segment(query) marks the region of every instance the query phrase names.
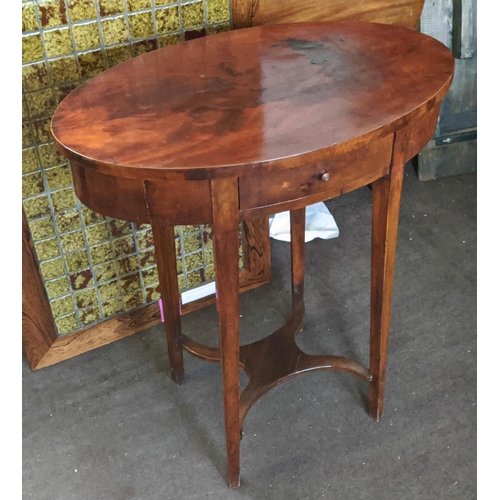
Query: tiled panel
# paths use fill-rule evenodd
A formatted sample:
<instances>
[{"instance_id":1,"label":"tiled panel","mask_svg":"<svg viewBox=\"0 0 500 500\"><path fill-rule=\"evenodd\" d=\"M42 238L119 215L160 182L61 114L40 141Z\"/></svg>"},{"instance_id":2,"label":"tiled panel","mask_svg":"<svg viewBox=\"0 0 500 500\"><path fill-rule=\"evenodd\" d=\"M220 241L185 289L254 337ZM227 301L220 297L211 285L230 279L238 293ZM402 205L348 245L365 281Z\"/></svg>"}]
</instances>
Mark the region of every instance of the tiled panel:
<instances>
[{"instance_id":1,"label":"tiled panel","mask_svg":"<svg viewBox=\"0 0 500 500\"><path fill-rule=\"evenodd\" d=\"M204 34L212 34L229 29L230 0L22 0L23 126L22 183L23 203L58 333L65 334L159 299L158 278L150 227L106 218L92 211L80 203L74 194L69 164L56 150L50 131L50 119L60 101L87 79L134 56ZM177 266L181 291L214 279L213 250L209 227L197 226L176 227Z\"/></svg>"}]
</instances>

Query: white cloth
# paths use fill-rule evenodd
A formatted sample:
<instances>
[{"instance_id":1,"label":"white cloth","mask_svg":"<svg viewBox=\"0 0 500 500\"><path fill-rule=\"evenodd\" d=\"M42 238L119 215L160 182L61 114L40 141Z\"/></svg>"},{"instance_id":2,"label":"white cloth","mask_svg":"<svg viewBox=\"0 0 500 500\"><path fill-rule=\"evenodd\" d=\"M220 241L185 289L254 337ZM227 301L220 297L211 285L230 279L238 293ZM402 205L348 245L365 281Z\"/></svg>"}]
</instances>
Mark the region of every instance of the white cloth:
<instances>
[{"instance_id":1,"label":"white cloth","mask_svg":"<svg viewBox=\"0 0 500 500\"><path fill-rule=\"evenodd\" d=\"M339 230L333 216L323 202L306 207L306 216L305 239L306 243L316 238L329 239L339 236ZM275 215L270 221L270 236L275 239L282 241L286 241L290 242L290 212L282 212Z\"/></svg>"}]
</instances>

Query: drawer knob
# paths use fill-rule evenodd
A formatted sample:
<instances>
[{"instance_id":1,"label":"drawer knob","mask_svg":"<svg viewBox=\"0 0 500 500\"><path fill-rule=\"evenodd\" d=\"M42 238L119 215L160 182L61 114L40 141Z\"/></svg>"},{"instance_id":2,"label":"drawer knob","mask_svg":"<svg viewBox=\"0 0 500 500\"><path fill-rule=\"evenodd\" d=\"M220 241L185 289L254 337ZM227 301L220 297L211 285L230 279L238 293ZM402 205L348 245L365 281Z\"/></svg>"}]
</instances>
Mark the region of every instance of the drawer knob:
<instances>
[{"instance_id":1,"label":"drawer knob","mask_svg":"<svg viewBox=\"0 0 500 500\"><path fill-rule=\"evenodd\" d=\"M330 179L330 174L327 172L325 172L321 174L321 180L325 182L329 181Z\"/></svg>"}]
</instances>

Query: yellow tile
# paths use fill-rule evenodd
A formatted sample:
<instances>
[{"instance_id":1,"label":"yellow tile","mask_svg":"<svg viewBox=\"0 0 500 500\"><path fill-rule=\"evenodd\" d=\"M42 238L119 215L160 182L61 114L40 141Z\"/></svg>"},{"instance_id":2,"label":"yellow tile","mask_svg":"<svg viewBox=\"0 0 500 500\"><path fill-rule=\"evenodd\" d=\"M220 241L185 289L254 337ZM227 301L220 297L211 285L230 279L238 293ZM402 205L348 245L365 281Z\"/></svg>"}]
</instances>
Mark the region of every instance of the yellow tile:
<instances>
[{"instance_id":1,"label":"yellow tile","mask_svg":"<svg viewBox=\"0 0 500 500\"><path fill-rule=\"evenodd\" d=\"M84 290L75 293L75 301L78 308L83 308L91 306L95 306L98 305L98 299L96 291L94 288Z\"/></svg>"},{"instance_id":2,"label":"yellow tile","mask_svg":"<svg viewBox=\"0 0 500 500\"><path fill-rule=\"evenodd\" d=\"M52 299L60 297L66 294L70 293L69 280L65 277L50 281L44 282L44 286L47 293L49 299Z\"/></svg>"},{"instance_id":3,"label":"yellow tile","mask_svg":"<svg viewBox=\"0 0 500 500\"><path fill-rule=\"evenodd\" d=\"M145 288L146 302L149 303L154 301L158 301L160 298L160 294L157 290L157 286L153 286L151 287Z\"/></svg>"},{"instance_id":4,"label":"yellow tile","mask_svg":"<svg viewBox=\"0 0 500 500\"><path fill-rule=\"evenodd\" d=\"M60 188L67 187L72 185L72 179L70 171L67 166L62 166L58 167L52 168L45 171L46 178L50 189L55 190Z\"/></svg>"},{"instance_id":5,"label":"yellow tile","mask_svg":"<svg viewBox=\"0 0 500 500\"><path fill-rule=\"evenodd\" d=\"M72 289L76 291L77 290L81 290L86 288L95 283L93 279L91 269L86 269L88 270L83 270L70 275L70 280Z\"/></svg>"},{"instance_id":6,"label":"yellow tile","mask_svg":"<svg viewBox=\"0 0 500 500\"><path fill-rule=\"evenodd\" d=\"M203 256L202 252L196 252L196 253L185 256L184 259L186 268L186 272L188 272L203 266Z\"/></svg>"},{"instance_id":7,"label":"yellow tile","mask_svg":"<svg viewBox=\"0 0 500 500\"><path fill-rule=\"evenodd\" d=\"M57 86L54 89L56 100L58 104L68 95L80 85L79 82L72 82Z\"/></svg>"},{"instance_id":8,"label":"yellow tile","mask_svg":"<svg viewBox=\"0 0 500 500\"><path fill-rule=\"evenodd\" d=\"M214 256L213 247L211 246L207 247L206 245L205 248L204 255L206 264L213 264L214 262Z\"/></svg>"},{"instance_id":9,"label":"yellow tile","mask_svg":"<svg viewBox=\"0 0 500 500\"><path fill-rule=\"evenodd\" d=\"M40 30L36 16L34 4L30 3L28 4L23 4L22 9L22 33L27 32Z\"/></svg>"},{"instance_id":10,"label":"yellow tile","mask_svg":"<svg viewBox=\"0 0 500 500\"><path fill-rule=\"evenodd\" d=\"M182 36L179 34L171 34L169 35L164 35L159 37L158 40L158 47L160 48L171 45L174 45L182 41Z\"/></svg>"},{"instance_id":11,"label":"yellow tile","mask_svg":"<svg viewBox=\"0 0 500 500\"><path fill-rule=\"evenodd\" d=\"M105 262L114 258L112 247L111 243L107 242L107 243L90 248L90 252L92 260L94 265Z\"/></svg>"},{"instance_id":12,"label":"yellow tile","mask_svg":"<svg viewBox=\"0 0 500 500\"><path fill-rule=\"evenodd\" d=\"M73 52L73 47L71 39L70 32L69 28L62 28L51 31L45 31L44 33L45 47L48 57L53 57L65 55L69 54Z\"/></svg>"},{"instance_id":13,"label":"yellow tile","mask_svg":"<svg viewBox=\"0 0 500 500\"><path fill-rule=\"evenodd\" d=\"M111 236L116 238L120 236L124 236L131 233L132 231L130 222L120 220L116 219L112 219L107 222L109 232L110 232Z\"/></svg>"},{"instance_id":14,"label":"yellow tile","mask_svg":"<svg viewBox=\"0 0 500 500\"><path fill-rule=\"evenodd\" d=\"M106 69L104 58L102 50L98 50L96 51L88 52L78 55L78 59L80 67L80 74L82 78L89 78L96 75L100 73Z\"/></svg>"},{"instance_id":15,"label":"yellow tile","mask_svg":"<svg viewBox=\"0 0 500 500\"><path fill-rule=\"evenodd\" d=\"M40 34L33 34L33 35L22 36L22 62L25 63L37 61L42 59L44 55L42 41Z\"/></svg>"},{"instance_id":16,"label":"yellow tile","mask_svg":"<svg viewBox=\"0 0 500 500\"><path fill-rule=\"evenodd\" d=\"M184 253L189 253L200 250L202 246L201 238L200 235L193 235L195 236L184 237L182 242L184 251Z\"/></svg>"},{"instance_id":17,"label":"yellow tile","mask_svg":"<svg viewBox=\"0 0 500 500\"><path fill-rule=\"evenodd\" d=\"M178 2L178 0L155 0L155 5L158 6L164 6L172 4Z\"/></svg>"},{"instance_id":18,"label":"yellow tile","mask_svg":"<svg viewBox=\"0 0 500 500\"><path fill-rule=\"evenodd\" d=\"M181 231L183 236L185 236L191 234L199 234L200 232L200 226L196 225L183 225L185 226L181 226Z\"/></svg>"},{"instance_id":19,"label":"yellow tile","mask_svg":"<svg viewBox=\"0 0 500 500\"><path fill-rule=\"evenodd\" d=\"M149 39L147 40L143 40L133 43L131 47L133 57L152 51L157 49L157 44L155 39Z\"/></svg>"},{"instance_id":20,"label":"yellow tile","mask_svg":"<svg viewBox=\"0 0 500 500\"><path fill-rule=\"evenodd\" d=\"M113 299L102 304L102 307L105 317L109 317L119 313L123 311L123 300L119 297L115 299Z\"/></svg>"},{"instance_id":21,"label":"yellow tile","mask_svg":"<svg viewBox=\"0 0 500 500\"><path fill-rule=\"evenodd\" d=\"M134 253L136 250L135 242L133 236L134 235L130 235L125 237L114 240L113 244L115 252L117 258Z\"/></svg>"},{"instance_id":22,"label":"yellow tile","mask_svg":"<svg viewBox=\"0 0 500 500\"><path fill-rule=\"evenodd\" d=\"M128 37L128 32L126 22L124 16L119 17L110 19L104 19L101 23L104 41L105 44L108 45L120 43L127 41Z\"/></svg>"},{"instance_id":23,"label":"yellow tile","mask_svg":"<svg viewBox=\"0 0 500 500\"><path fill-rule=\"evenodd\" d=\"M105 301L120 295L120 288L119 284L117 280L111 282L103 284L98 286L99 293L102 301Z\"/></svg>"},{"instance_id":24,"label":"yellow tile","mask_svg":"<svg viewBox=\"0 0 500 500\"><path fill-rule=\"evenodd\" d=\"M139 38L146 38L154 35L154 28L153 23L152 12L144 12L142 13L129 15L128 17L130 28L131 37L136 39Z\"/></svg>"},{"instance_id":25,"label":"yellow tile","mask_svg":"<svg viewBox=\"0 0 500 500\"><path fill-rule=\"evenodd\" d=\"M176 6L172 7L163 9L158 9L155 13L156 17L157 29L159 34L177 31L180 29L180 21L179 8Z\"/></svg>"},{"instance_id":26,"label":"yellow tile","mask_svg":"<svg viewBox=\"0 0 500 500\"><path fill-rule=\"evenodd\" d=\"M155 264L155 257L154 253L155 252L150 249L139 254L139 258L141 267L147 267ZM182 270L182 262L180 271L178 268L178 272L183 271Z\"/></svg>"},{"instance_id":27,"label":"yellow tile","mask_svg":"<svg viewBox=\"0 0 500 500\"><path fill-rule=\"evenodd\" d=\"M34 141L29 122L26 122L22 124L22 147L25 148L31 147Z\"/></svg>"},{"instance_id":28,"label":"yellow tile","mask_svg":"<svg viewBox=\"0 0 500 500\"><path fill-rule=\"evenodd\" d=\"M101 319L101 314L98 307L92 307L82 310L80 310L79 313L80 319L83 325L87 325L98 320L99 319Z\"/></svg>"},{"instance_id":29,"label":"yellow tile","mask_svg":"<svg viewBox=\"0 0 500 500\"><path fill-rule=\"evenodd\" d=\"M148 231L136 233L138 248L141 250L145 250L145 249L153 246L153 235L151 230Z\"/></svg>"},{"instance_id":30,"label":"yellow tile","mask_svg":"<svg viewBox=\"0 0 500 500\"><path fill-rule=\"evenodd\" d=\"M46 218L40 219L34 221L30 221L29 226L32 238L35 241L47 238L55 235L55 230L53 222L51 216Z\"/></svg>"},{"instance_id":31,"label":"yellow tile","mask_svg":"<svg viewBox=\"0 0 500 500\"><path fill-rule=\"evenodd\" d=\"M73 189L64 189L51 194L52 204L55 212L57 212L71 208L76 207L76 200Z\"/></svg>"},{"instance_id":32,"label":"yellow tile","mask_svg":"<svg viewBox=\"0 0 500 500\"><path fill-rule=\"evenodd\" d=\"M125 277L120 278L120 285L122 290L124 294L128 294L140 289L141 285L140 277L139 273L135 273Z\"/></svg>"},{"instance_id":33,"label":"yellow tile","mask_svg":"<svg viewBox=\"0 0 500 500\"><path fill-rule=\"evenodd\" d=\"M94 272L96 279L97 283L102 283L113 279L117 277L116 265L117 264L113 261L107 263L99 265L94 266Z\"/></svg>"},{"instance_id":34,"label":"yellow tile","mask_svg":"<svg viewBox=\"0 0 500 500\"><path fill-rule=\"evenodd\" d=\"M81 211L83 220L85 225L88 225L102 221L104 218L102 215L95 212L83 205Z\"/></svg>"},{"instance_id":35,"label":"yellow tile","mask_svg":"<svg viewBox=\"0 0 500 500\"><path fill-rule=\"evenodd\" d=\"M205 276L206 280L211 281L215 280L216 276L215 273L215 269L213 264L209 264L211 265L207 265L205 269Z\"/></svg>"},{"instance_id":36,"label":"yellow tile","mask_svg":"<svg viewBox=\"0 0 500 500\"><path fill-rule=\"evenodd\" d=\"M25 103L25 97L23 93L22 100L22 121L27 121L29 118L26 104Z\"/></svg>"},{"instance_id":37,"label":"yellow tile","mask_svg":"<svg viewBox=\"0 0 500 500\"><path fill-rule=\"evenodd\" d=\"M101 223L94 226L88 227L85 229L87 240L89 245L94 245L103 242L109 238L109 233L107 227L105 223Z\"/></svg>"},{"instance_id":38,"label":"yellow tile","mask_svg":"<svg viewBox=\"0 0 500 500\"><path fill-rule=\"evenodd\" d=\"M51 60L49 63L53 84L56 85L60 83L70 81L77 80L79 77L77 65L74 56Z\"/></svg>"},{"instance_id":39,"label":"yellow tile","mask_svg":"<svg viewBox=\"0 0 500 500\"><path fill-rule=\"evenodd\" d=\"M182 5L182 23L184 29L204 25L204 9L203 2L197 2L195 3Z\"/></svg>"},{"instance_id":40,"label":"yellow tile","mask_svg":"<svg viewBox=\"0 0 500 500\"><path fill-rule=\"evenodd\" d=\"M76 22L81 21L95 19L96 17L96 12L94 2L94 0L69 0L68 3L70 13L72 22Z\"/></svg>"},{"instance_id":41,"label":"yellow tile","mask_svg":"<svg viewBox=\"0 0 500 500\"><path fill-rule=\"evenodd\" d=\"M60 250L58 242L56 238L52 238L50 239L35 243L35 247L37 255L39 261L46 260L56 257L60 254Z\"/></svg>"},{"instance_id":42,"label":"yellow tile","mask_svg":"<svg viewBox=\"0 0 500 500\"><path fill-rule=\"evenodd\" d=\"M38 7L38 11L40 22L43 28L50 28L58 26L66 25L68 21L67 19L66 8L63 0L37 0Z\"/></svg>"},{"instance_id":43,"label":"yellow tile","mask_svg":"<svg viewBox=\"0 0 500 500\"><path fill-rule=\"evenodd\" d=\"M33 172L40 169L40 166L36 155L35 148L31 148L27 149L22 149L22 173L26 173Z\"/></svg>"},{"instance_id":44,"label":"yellow tile","mask_svg":"<svg viewBox=\"0 0 500 500\"><path fill-rule=\"evenodd\" d=\"M67 210L66 212L62 212L55 216L57 226L59 233L66 233L73 230L80 228L80 217L77 210Z\"/></svg>"},{"instance_id":45,"label":"yellow tile","mask_svg":"<svg viewBox=\"0 0 500 500\"><path fill-rule=\"evenodd\" d=\"M139 266L138 264L138 260L136 256L127 257L117 260L117 266L119 274L122 275L138 270Z\"/></svg>"},{"instance_id":46,"label":"yellow tile","mask_svg":"<svg viewBox=\"0 0 500 500\"><path fill-rule=\"evenodd\" d=\"M193 271L186 274L187 286L188 290L203 283L203 280L200 271Z\"/></svg>"},{"instance_id":47,"label":"yellow tile","mask_svg":"<svg viewBox=\"0 0 500 500\"><path fill-rule=\"evenodd\" d=\"M59 318L55 320L58 332L60 335L72 332L79 328L78 322L76 316L76 312L69 315Z\"/></svg>"},{"instance_id":48,"label":"yellow tile","mask_svg":"<svg viewBox=\"0 0 500 500\"><path fill-rule=\"evenodd\" d=\"M178 278L178 286L179 292L181 292L187 289L187 286L185 278L183 274L179 274L177 278Z\"/></svg>"},{"instance_id":49,"label":"yellow tile","mask_svg":"<svg viewBox=\"0 0 500 500\"><path fill-rule=\"evenodd\" d=\"M153 6L151 0L126 0L128 12L132 12L140 10L149 9Z\"/></svg>"},{"instance_id":50,"label":"yellow tile","mask_svg":"<svg viewBox=\"0 0 500 500\"><path fill-rule=\"evenodd\" d=\"M63 251L67 253L81 250L85 248L85 243L82 231L75 231L75 232L64 234L60 236Z\"/></svg>"},{"instance_id":51,"label":"yellow tile","mask_svg":"<svg viewBox=\"0 0 500 500\"><path fill-rule=\"evenodd\" d=\"M40 270L44 279L44 280L48 280L62 276L65 272L64 269L62 257L58 257L58 258L48 261L40 263Z\"/></svg>"},{"instance_id":52,"label":"yellow tile","mask_svg":"<svg viewBox=\"0 0 500 500\"><path fill-rule=\"evenodd\" d=\"M144 303L142 291L137 291L137 292L130 294L125 295L124 298L124 306L127 311L135 308L140 306Z\"/></svg>"},{"instance_id":53,"label":"yellow tile","mask_svg":"<svg viewBox=\"0 0 500 500\"><path fill-rule=\"evenodd\" d=\"M75 25L73 27L73 34L75 42L76 50L83 51L93 49L99 47L101 44L98 25L97 22L91 22L91 23Z\"/></svg>"},{"instance_id":54,"label":"yellow tile","mask_svg":"<svg viewBox=\"0 0 500 500\"><path fill-rule=\"evenodd\" d=\"M106 54L108 67L112 67L131 58L131 53L129 45L119 45L121 46L116 46L106 49Z\"/></svg>"},{"instance_id":55,"label":"yellow tile","mask_svg":"<svg viewBox=\"0 0 500 500\"><path fill-rule=\"evenodd\" d=\"M38 146L38 151L40 158L41 163L44 168L59 165L67 160L63 156L58 153L55 146L55 143L52 142L50 143Z\"/></svg>"},{"instance_id":56,"label":"yellow tile","mask_svg":"<svg viewBox=\"0 0 500 500\"><path fill-rule=\"evenodd\" d=\"M88 268L90 265L89 257L86 251L82 250L77 252L65 255L65 259L67 268L70 273L72 273Z\"/></svg>"},{"instance_id":57,"label":"yellow tile","mask_svg":"<svg viewBox=\"0 0 500 500\"><path fill-rule=\"evenodd\" d=\"M156 266L149 269L145 270L142 271L142 273L143 281L145 286L149 286L157 284L159 280L157 267Z\"/></svg>"},{"instance_id":58,"label":"yellow tile","mask_svg":"<svg viewBox=\"0 0 500 500\"><path fill-rule=\"evenodd\" d=\"M206 28L206 33L207 35L211 35L223 32L230 31L230 25L228 21L227 23L219 24L215 26L210 26Z\"/></svg>"},{"instance_id":59,"label":"yellow tile","mask_svg":"<svg viewBox=\"0 0 500 500\"><path fill-rule=\"evenodd\" d=\"M42 216L50 214L50 206L48 200L46 196L40 196L38 197L23 201L23 206L25 214L28 219L35 219Z\"/></svg>"},{"instance_id":60,"label":"yellow tile","mask_svg":"<svg viewBox=\"0 0 500 500\"><path fill-rule=\"evenodd\" d=\"M207 10L207 17L208 23L217 23L222 22L229 21L230 15L229 4L229 0L206 0Z\"/></svg>"},{"instance_id":61,"label":"yellow tile","mask_svg":"<svg viewBox=\"0 0 500 500\"><path fill-rule=\"evenodd\" d=\"M71 295L58 299L54 300L53 299L50 303L53 315L55 318L71 313L74 309L74 304Z\"/></svg>"},{"instance_id":62,"label":"yellow tile","mask_svg":"<svg viewBox=\"0 0 500 500\"><path fill-rule=\"evenodd\" d=\"M56 108L56 101L52 89L49 88L25 94L25 96L31 119L36 119L52 115Z\"/></svg>"},{"instance_id":63,"label":"yellow tile","mask_svg":"<svg viewBox=\"0 0 500 500\"><path fill-rule=\"evenodd\" d=\"M48 142L53 140L52 134L50 130L50 126L51 118L47 117L39 120L33 120L31 121L34 131L35 137L37 142L40 143Z\"/></svg>"},{"instance_id":64,"label":"yellow tile","mask_svg":"<svg viewBox=\"0 0 500 500\"><path fill-rule=\"evenodd\" d=\"M50 81L48 73L47 66L45 62L32 63L34 64L24 65L22 68L22 82L23 90L28 91L33 90L37 90L46 87L50 85Z\"/></svg>"},{"instance_id":65,"label":"yellow tile","mask_svg":"<svg viewBox=\"0 0 500 500\"><path fill-rule=\"evenodd\" d=\"M23 198L40 194L44 192L44 186L42 177L40 172L31 174L23 175L22 180L22 194Z\"/></svg>"},{"instance_id":66,"label":"yellow tile","mask_svg":"<svg viewBox=\"0 0 500 500\"><path fill-rule=\"evenodd\" d=\"M124 5L123 0L98 0L99 6L100 16L105 17L125 12L124 11Z\"/></svg>"}]
</instances>

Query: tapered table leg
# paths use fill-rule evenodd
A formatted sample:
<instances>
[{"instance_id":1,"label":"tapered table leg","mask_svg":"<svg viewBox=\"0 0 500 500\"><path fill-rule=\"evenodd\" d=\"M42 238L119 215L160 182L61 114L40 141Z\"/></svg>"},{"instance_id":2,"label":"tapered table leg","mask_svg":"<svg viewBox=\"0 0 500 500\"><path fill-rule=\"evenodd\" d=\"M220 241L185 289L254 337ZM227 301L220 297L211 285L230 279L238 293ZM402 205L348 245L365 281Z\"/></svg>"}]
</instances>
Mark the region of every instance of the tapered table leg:
<instances>
[{"instance_id":1,"label":"tapered table leg","mask_svg":"<svg viewBox=\"0 0 500 500\"><path fill-rule=\"evenodd\" d=\"M299 300L303 303L305 264L305 208L290 211L291 245L291 259L292 289L292 297L293 301Z\"/></svg>"},{"instance_id":2,"label":"tapered table leg","mask_svg":"<svg viewBox=\"0 0 500 500\"><path fill-rule=\"evenodd\" d=\"M216 297L219 322L219 329L223 386L228 466L228 482L230 487L234 488L240 485L240 447L241 425L239 407L240 392L239 387L239 236L238 201L237 179L218 179L211 182L213 224L213 236L215 255L216 279Z\"/></svg>"},{"instance_id":3,"label":"tapered table leg","mask_svg":"<svg viewBox=\"0 0 500 500\"><path fill-rule=\"evenodd\" d=\"M379 179L372 184L372 244L371 267L371 303L370 326L370 374L372 378L370 385L369 415L379 422L383 412L389 335L396 249L400 204L404 170L404 148L406 141L404 133L397 133L395 140L393 158L390 173L386 176Z\"/></svg>"},{"instance_id":4,"label":"tapered table leg","mask_svg":"<svg viewBox=\"0 0 500 500\"><path fill-rule=\"evenodd\" d=\"M181 316L177 274L176 254L175 245L174 227L162 225L159 221L153 219L152 226L156 258L158 269L160 288L164 313L164 321L167 342L168 354L172 378L177 383L181 383L184 376L183 353L183 349L178 340L181 334Z\"/></svg>"}]
</instances>

